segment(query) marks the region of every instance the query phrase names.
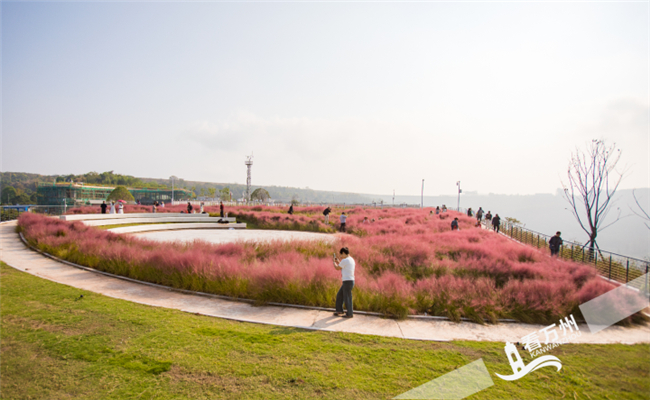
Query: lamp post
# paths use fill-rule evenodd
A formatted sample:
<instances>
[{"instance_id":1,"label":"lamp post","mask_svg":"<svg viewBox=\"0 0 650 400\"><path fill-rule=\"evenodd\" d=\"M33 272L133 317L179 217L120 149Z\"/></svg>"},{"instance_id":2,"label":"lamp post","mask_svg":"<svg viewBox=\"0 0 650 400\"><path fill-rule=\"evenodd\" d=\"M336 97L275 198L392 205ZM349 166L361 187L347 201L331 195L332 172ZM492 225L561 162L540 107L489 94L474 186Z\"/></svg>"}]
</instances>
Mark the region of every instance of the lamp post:
<instances>
[{"instance_id":1,"label":"lamp post","mask_svg":"<svg viewBox=\"0 0 650 400\"><path fill-rule=\"evenodd\" d=\"M426 180L422 179L422 183L421 196L421 208L423 208L423 197L424 185L424 181Z\"/></svg>"},{"instance_id":2,"label":"lamp post","mask_svg":"<svg viewBox=\"0 0 650 400\"><path fill-rule=\"evenodd\" d=\"M172 182L172 195L171 199L172 203L172 207L174 204L174 179L177 179L177 177L172 175L170 178Z\"/></svg>"},{"instance_id":3,"label":"lamp post","mask_svg":"<svg viewBox=\"0 0 650 400\"><path fill-rule=\"evenodd\" d=\"M460 184L460 181L457 181L458 190L458 194L457 211L461 212L460 211L460 195L462 192Z\"/></svg>"}]
</instances>

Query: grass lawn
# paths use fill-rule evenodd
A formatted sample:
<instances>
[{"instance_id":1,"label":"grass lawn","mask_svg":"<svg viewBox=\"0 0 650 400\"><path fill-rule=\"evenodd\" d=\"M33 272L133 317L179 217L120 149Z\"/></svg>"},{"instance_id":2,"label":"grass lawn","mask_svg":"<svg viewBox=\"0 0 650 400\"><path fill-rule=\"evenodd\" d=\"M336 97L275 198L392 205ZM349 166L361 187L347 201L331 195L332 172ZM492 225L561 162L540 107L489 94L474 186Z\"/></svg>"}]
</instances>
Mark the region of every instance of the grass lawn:
<instances>
[{"instance_id":1,"label":"grass lawn","mask_svg":"<svg viewBox=\"0 0 650 400\"><path fill-rule=\"evenodd\" d=\"M455 342L443 343L405 340L364 335L322 332L235 322L131 303L58 284L17 271L3 263L0 267L1 313L1 398L8 399L297 399L309 398L346 399L388 399L482 357L490 373L512 374L501 343L481 342ZM568 344L550 351L562 360L564 369L542 368L515 382L506 382L493 375L495 385L475 395L470 399L650 399L650 345L574 345Z\"/></svg>"}]
</instances>

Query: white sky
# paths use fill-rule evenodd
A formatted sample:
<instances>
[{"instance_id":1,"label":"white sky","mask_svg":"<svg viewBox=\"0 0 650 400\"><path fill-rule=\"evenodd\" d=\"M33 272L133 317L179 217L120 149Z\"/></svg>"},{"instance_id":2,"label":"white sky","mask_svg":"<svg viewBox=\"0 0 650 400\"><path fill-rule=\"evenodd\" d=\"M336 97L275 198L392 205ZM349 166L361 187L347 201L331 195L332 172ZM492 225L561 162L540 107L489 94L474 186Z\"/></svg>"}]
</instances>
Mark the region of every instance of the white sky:
<instances>
[{"instance_id":1,"label":"white sky","mask_svg":"<svg viewBox=\"0 0 650 400\"><path fill-rule=\"evenodd\" d=\"M639 3L168 3L2 3L2 170L55 174L113 171L136 176L166 178L173 174L188 180L246 183L245 156L254 151L253 184L384 194L418 194L424 177L426 195L454 193L459 179L465 191L519 194L555 192L564 177L571 151L595 137L615 141L623 151L622 163L630 168L622 188L649 187L649 3Z\"/></svg>"}]
</instances>

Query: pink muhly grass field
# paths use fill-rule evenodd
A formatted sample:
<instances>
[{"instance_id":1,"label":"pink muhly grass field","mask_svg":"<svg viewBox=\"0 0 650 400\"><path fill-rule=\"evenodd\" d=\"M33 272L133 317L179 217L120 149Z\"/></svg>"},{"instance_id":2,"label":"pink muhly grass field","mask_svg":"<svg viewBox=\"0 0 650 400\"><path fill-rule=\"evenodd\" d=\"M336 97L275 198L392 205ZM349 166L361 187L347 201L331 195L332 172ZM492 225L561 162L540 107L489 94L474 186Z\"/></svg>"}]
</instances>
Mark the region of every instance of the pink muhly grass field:
<instances>
[{"instance_id":1,"label":"pink muhly grass field","mask_svg":"<svg viewBox=\"0 0 650 400\"><path fill-rule=\"evenodd\" d=\"M569 314L580 315L578 305L616 287L598 277L596 270L590 266L549 257L549 253L516 243L502 236L475 226L475 219L452 211L439 215L429 215L429 209L333 209L328 226L323 222L322 207L294 207L295 215L287 215L286 208L253 206L227 207L229 212L259 228L305 230L332 232L337 228L340 212L346 210L348 234L340 234L336 243L313 242L231 243L217 245L199 241L187 244L155 242L105 231L76 222L70 222L28 213L21 214L19 228L31 244L60 258L101 270L168 286L261 301L333 307L341 276L332 266L331 254L346 245L356 262L354 298L355 309L378 312L397 317L415 314L446 316L455 321L466 318L479 322L510 318L533 323L551 323ZM459 217L460 230L451 232L450 225L454 217ZM164 207L167 212L180 212L184 206ZM138 207L146 206L127 206L126 212L144 212ZM218 212L218 207L206 207L207 212ZM363 224L364 217L374 221ZM640 315L626 321L639 320Z\"/></svg>"}]
</instances>

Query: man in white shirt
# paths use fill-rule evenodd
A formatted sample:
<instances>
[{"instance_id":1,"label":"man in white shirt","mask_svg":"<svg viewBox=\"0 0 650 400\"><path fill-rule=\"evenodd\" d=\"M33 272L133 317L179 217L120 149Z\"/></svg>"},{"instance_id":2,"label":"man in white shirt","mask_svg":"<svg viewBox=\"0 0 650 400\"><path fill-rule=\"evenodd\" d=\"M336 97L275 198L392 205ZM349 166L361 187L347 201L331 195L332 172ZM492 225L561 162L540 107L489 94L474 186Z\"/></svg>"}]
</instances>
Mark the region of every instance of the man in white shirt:
<instances>
[{"instance_id":1,"label":"man in white shirt","mask_svg":"<svg viewBox=\"0 0 650 400\"><path fill-rule=\"evenodd\" d=\"M342 272L342 285L337 294L336 301L336 309L335 316L342 316L345 318L353 318L353 313L352 290L354 286L354 280L355 260L350 256L348 247L344 247L340 249L340 255L342 255L342 259L340 260L334 256L334 268ZM343 316L343 303L347 311L347 313Z\"/></svg>"}]
</instances>

